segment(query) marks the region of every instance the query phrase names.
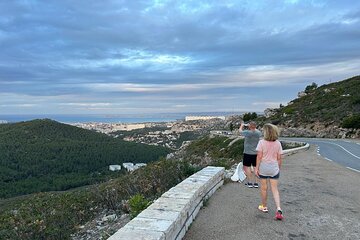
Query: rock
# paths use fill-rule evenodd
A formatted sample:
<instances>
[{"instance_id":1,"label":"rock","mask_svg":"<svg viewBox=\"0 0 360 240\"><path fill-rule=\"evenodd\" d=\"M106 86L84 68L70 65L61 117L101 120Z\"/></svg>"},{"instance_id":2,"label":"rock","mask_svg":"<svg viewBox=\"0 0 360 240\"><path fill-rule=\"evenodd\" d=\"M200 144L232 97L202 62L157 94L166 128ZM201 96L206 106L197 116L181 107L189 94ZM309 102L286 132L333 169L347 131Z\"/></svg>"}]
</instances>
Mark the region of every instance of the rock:
<instances>
[{"instance_id":1,"label":"rock","mask_svg":"<svg viewBox=\"0 0 360 240\"><path fill-rule=\"evenodd\" d=\"M115 214L111 214L113 215L109 215L102 218L102 221L105 222L109 221L113 221L117 219L117 215Z\"/></svg>"}]
</instances>

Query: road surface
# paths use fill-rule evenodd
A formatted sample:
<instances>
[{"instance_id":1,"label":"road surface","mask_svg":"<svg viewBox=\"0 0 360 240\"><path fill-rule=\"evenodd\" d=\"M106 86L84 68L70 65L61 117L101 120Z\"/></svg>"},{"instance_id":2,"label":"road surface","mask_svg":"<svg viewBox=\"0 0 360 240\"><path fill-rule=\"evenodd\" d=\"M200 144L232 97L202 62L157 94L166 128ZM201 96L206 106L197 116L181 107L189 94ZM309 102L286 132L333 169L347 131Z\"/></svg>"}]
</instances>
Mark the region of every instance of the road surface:
<instances>
[{"instance_id":1,"label":"road surface","mask_svg":"<svg viewBox=\"0 0 360 240\"><path fill-rule=\"evenodd\" d=\"M183 240L231 240L254 239L259 240L282 239L297 240L304 239L351 240L360 239L360 193L359 189L360 183L360 173L348 169L333 162L327 161L317 154L317 149L313 144L309 150L284 157L279 183L279 187L284 217L283 221L274 220L276 207L270 192L268 199L269 213L263 213L256 209L260 201L259 189L250 189L239 183L228 183L221 187L209 200L206 205L199 213Z\"/></svg>"},{"instance_id":2,"label":"road surface","mask_svg":"<svg viewBox=\"0 0 360 240\"><path fill-rule=\"evenodd\" d=\"M282 138L284 139L301 141L316 145L318 148L318 154L322 156L329 161L333 161L354 171L360 172L360 140L334 139L327 139L305 138Z\"/></svg>"}]
</instances>

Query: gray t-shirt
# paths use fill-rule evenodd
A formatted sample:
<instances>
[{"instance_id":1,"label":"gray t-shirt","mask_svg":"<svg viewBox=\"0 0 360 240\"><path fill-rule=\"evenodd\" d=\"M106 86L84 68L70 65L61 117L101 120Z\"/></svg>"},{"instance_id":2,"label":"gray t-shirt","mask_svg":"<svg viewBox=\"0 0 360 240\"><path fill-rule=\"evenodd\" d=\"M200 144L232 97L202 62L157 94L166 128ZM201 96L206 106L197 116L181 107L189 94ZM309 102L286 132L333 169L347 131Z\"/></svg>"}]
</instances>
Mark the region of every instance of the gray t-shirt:
<instances>
[{"instance_id":1,"label":"gray t-shirt","mask_svg":"<svg viewBox=\"0 0 360 240\"><path fill-rule=\"evenodd\" d=\"M261 132L259 130L255 129L254 131L250 130L244 130L240 133L245 137L244 146L244 152L245 154L256 155L257 153L256 148L258 143L261 136Z\"/></svg>"}]
</instances>

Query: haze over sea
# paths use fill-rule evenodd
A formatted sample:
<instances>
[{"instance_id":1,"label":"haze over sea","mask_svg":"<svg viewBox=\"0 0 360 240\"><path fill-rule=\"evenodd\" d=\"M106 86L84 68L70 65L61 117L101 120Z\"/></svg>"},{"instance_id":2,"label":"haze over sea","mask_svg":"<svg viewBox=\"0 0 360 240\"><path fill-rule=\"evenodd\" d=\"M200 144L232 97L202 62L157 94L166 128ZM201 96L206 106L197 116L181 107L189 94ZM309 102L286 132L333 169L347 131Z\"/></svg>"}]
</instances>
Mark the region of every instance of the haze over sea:
<instances>
[{"instance_id":1,"label":"haze over sea","mask_svg":"<svg viewBox=\"0 0 360 240\"><path fill-rule=\"evenodd\" d=\"M192 112L190 113L168 113L146 114L54 114L34 115L30 114L18 115L0 115L0 121L4 120L10 123L33 120L36 119L42 119L46 118L65 123L79 123L92 122L115 123L132 123L155 122L167 122L179 120L184 120L186 116L190 115L201 116L226 116L236 114L241 114L244 112Z\"/></svg>"}]
</instances>

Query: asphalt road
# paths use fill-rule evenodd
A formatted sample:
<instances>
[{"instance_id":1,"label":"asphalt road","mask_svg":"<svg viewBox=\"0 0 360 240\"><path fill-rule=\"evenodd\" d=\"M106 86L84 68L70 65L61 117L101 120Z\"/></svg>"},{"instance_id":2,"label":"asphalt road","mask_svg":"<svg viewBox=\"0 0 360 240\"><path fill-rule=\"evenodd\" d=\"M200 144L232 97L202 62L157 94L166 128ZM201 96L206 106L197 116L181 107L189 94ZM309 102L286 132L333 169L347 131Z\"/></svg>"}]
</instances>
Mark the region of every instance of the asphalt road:
<instances>
[{"instance_id":1,"label":"asphalt road","mask_svg":"<svg viewBox=\"0 0 360 240\"><path fill-rule=\"evenodd\" d=\"M360 193L359 189L360 183L360 174L333 162L327 161L317 154L317 148L312 145L309 150L284 157L279 184L282 208L284 212L284 217L283 221L274 220L276 207L271 193L269 193L268 200L269 213L263 213L256 209L260 201L259 189L250 189L239 183L230 182L221 187L208 201L205 207L201 210L183 240L229 240L254 239L258 240L287 239L293 240L306 239L313 239L348 240L360 239Z\"/></svg>"},{"instance_id":2,"label":"asphalt road","mask_svg":"<svg viewBox=\"0 0 360 240\"><path fill-rule=\"evenodd\" d=\"M327 139L305 138L283 138L285 139L294 140L294 139L316 145L318 148L318 154L322 156L329 161L333 161L354 171L360 172L360 140L332 139Z\"/></svg>"}]
</instances>

